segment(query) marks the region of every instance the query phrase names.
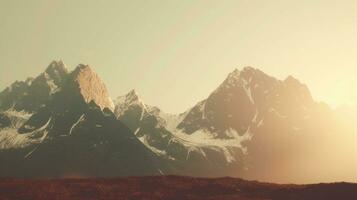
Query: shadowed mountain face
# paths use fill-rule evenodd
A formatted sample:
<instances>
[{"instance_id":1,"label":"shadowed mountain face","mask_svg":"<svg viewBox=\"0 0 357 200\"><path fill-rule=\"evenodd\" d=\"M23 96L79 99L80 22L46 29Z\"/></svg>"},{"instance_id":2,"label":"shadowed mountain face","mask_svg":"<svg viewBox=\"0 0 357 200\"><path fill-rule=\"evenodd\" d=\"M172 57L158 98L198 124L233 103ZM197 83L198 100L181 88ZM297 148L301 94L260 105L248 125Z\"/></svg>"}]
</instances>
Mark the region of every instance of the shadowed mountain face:
<instances>
[{"instance_id":1,"label":"shadowed mountain face","mask_svg":"<svg viewBox=\"0 0 357 200\"><path fill-rule=\"evenodd\" d=\"M333 111L323 104L315 102L306 86L291 76L281 81L251 67L233 71L219 87L204 99L185 112L178 115L166 113L156 107L145 104L134 90L116 99L113 103L103 82L88 65L79 65L73 72L68 72L63 63L53 61L45 71L36 78L21 82L16 82L0 93L0 159L4 164L0 165L0 176L21 177L101 177L170 174L213 177L220 176L232 176L278 182L308 182L337 180L341 171L354 173L354 166L347 163L357 163L353 158L345 159L346 155L353 155L352 145L347 145L347 141L352 141L355 132L351 120L346 120L346 113ZM341 137L335 137L337 132ZM331 179L326 179L327 173Z\"/></svg>"},{"instance_id":2,"label":"shadowed mountain face","mask_svg":"<svg viewBox=\"0 0 357 200\"><path fill-rule=\"evenodd\" d=\"M67 76L66 80L56 93L52 94L51 98L25 121L2 131L2 148L0 154L0 160L4 161L0 168L0 176L21 177L58 177L77 176L82 177L142 175L159 174L159 161L133 134L127 127L117 120L111 110L112 103L107 93L106 87L89 66L81 65ZM5 116L9 117L11 113L5 112ZM11 112L18 114L16 110Z\"/></svg>"},{"instance_id":3,"label":"shadowed mountain face","mask_svg":"<svg viewBox=\"0 0 357 200\"><path fill-rule=\"evenodd\" d=\"M116 99L115 104L116 104L115 113L119 120L128 126L135 134L138 139L149 149L158 156L162 158L170 167L170 171L164 172L170 174L175 174L197 176L223 176L230 174L236 173L243 169L243 164L241 159L243 159L243 152L239 145L239 141L228 140L224 141L205 140L199 137L195 138L186 138L187 134L176 131L177 124L186 114L176 115L168 114L163 112L158 108L144 104L135 91L132 91L127 94Z\"/></svg>"}]
</instances>

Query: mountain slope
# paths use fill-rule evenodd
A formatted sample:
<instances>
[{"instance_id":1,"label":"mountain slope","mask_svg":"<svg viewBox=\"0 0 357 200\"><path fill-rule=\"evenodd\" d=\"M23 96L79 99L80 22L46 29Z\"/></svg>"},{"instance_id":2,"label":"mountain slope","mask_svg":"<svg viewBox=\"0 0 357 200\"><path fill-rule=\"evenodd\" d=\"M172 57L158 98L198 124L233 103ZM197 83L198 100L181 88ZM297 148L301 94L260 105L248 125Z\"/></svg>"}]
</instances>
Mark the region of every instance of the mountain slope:
<instances>
[{"instance_id":1,"label":"mountain slope","mask_svg":"<svg viewBox=\"0 0 357 200\"><path fill-rule=\"evenodd\" d=\"M312 165L323 158L318 152L324 152L327 145L321 138L330 138L331 131L337 132L342 130L336 128L336 123L332 111L325 105L314 101L307 87L291 76L282 81L251 67L246 67L242 71L236 70L229 74L222 84L206 98L184 113L179 115L166 114L158 108L147 105L133 91L119 98L116 102L116 115L118 119L128 126L144 144L159 156L166 158L178 170L178 174L206 176L236 176L254 179L280 181L301 180L298 174L306 173L310 170ZM305 162L306 166L300 165ZM191 163L195 163L194 168Z\"/></svg>"},{"instance_id":2,"label":"mountain slope","mask_svg":"<svg viewBox=\"0 0 357 200\"><path fill-rule=\"evenodd\" d=\"M192 108L185 118L177 127L190 135L199 129L206 129L216 134L216 137L230 137L224 133L229 127L235 130L240 134L244 134L248 130L264 124L264 117L288 118L294 117L290 122L294 122L306 116L311 110L315 103L312 98L306 86L300 83L292 77L290 77L283 81L278 80L265 74L259 70L249 67L245 67L242 71L236 70L230 74L227 78L209 97ZM297 126L301 121L297 122Z\"/></svg>"},{"instance_id":3,"label":"mountain slope","mask_svg":"<svg viewBox=\"0 0 357 200\"><path fill-rule=\"evenodd\" d=\"M0 160L4 161L0 168L0 176L31 177L46 177L89 176L114 176L159 174L159 161L156 156L146 149L127 127L117 120L111 110L111 102L104 84L90 67L85 65L79 65L74 71L69 74L60 91L56 92L45 105L40 108L24 123L18 128L6 128L0 133L2 139L1 144L6 144L0 151Z\"/></svg>"},{"instance_id":4,"label":"mountain slope","mask_svg":"<svg viewBox=\"0 0 357 200\"><path fill-rule=\"evenodd\" d=\"M165 159L173 170L165 173L170 173L197 176L222 176L243 170L242 162L244 151L240 145L240 138L228 139L226 140L205 138L205 135L192 137L183 133L176 129L177 124L184 118L186 114L177 115L173 115L162 112L159 108L144 104L135 91L131 91L127 94L117 98L116 103L115 113L118 119L129 127L140 141L155 154Z\"/></svg>"}]
</instances>

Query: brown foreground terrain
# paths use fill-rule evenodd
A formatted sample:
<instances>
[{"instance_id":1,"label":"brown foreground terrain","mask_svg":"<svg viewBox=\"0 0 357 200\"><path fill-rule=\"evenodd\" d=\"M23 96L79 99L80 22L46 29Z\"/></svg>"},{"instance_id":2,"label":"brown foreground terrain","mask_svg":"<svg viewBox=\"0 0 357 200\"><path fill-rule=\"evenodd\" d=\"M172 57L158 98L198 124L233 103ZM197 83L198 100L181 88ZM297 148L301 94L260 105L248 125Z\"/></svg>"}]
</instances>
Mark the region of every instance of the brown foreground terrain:
<instances>
[{"instance_id":1,"label":"brown foreground terrain","mask_svg":"<svg viewBox=\"0 0 357 200\"><path fill-rule=\"evenodd\" d=\"M172 176L163 176L159 177L142 177L120 178L107 179L103 178L93 179L67 179L45 180L46 179L37 180L0 179L0 200L54 200L58 199L65 200L92 200L105 199L134 200L138 199L153 200L197 200L201 199L208 200L226 200L230 199L241 200L311 200L357 200L357 184L343 183L320 184L310 185L282 185L257 182L231 178L219 178L215 179L182 177Z\"/></svg>"}]
</instances>

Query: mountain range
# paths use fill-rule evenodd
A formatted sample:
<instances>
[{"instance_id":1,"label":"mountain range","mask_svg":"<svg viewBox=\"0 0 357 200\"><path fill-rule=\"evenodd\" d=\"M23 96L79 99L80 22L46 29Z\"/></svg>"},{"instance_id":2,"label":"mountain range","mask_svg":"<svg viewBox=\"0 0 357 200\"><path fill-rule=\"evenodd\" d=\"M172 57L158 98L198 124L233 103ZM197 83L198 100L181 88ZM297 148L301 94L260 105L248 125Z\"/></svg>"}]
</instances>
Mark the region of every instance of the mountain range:
<instances>
[{"instance_id":1,"label":"mountain range","mask_svg":"<svg viewBox=\"0 0 357 200\"><path fill-rule=\"evenodd\" d=\"M353 134L356 130L352 120L341 112L333 110L323 103L314 100L307 86L292 76L279 80L255 68L246 67L241 70L236 69L205 99L195 104L188 110L180 114L172 114L164 112L158 107L146 104L134 90L112 100L104 83L90 66L81 64L70 72L62 61L53 61L44 72L34 78L29 78L24 81L16 81L0 93L0 177L102 177L160 175L177 175L210 177L231 176L277 182L306 181L307 176L315 177L317 181L328 173L345 169L339 163L342 156L353 156L345 142L353 138ZM326 165L326 170L322 170L316 163ZM341 135L338 140L334 137L337 133ZM335 149L346 149L335 153Z\"/></svg>"}]
</instances>

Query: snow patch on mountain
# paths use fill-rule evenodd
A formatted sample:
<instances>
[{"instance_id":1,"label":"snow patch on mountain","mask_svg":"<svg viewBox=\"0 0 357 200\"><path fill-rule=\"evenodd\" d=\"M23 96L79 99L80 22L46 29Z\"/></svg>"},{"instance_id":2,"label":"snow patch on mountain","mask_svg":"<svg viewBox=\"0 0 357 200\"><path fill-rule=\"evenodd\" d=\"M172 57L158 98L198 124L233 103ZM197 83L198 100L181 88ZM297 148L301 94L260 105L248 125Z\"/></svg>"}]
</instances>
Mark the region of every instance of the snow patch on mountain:
<instances>
[{"instance_id":1,"label":"snow patch on mountain","mask_svg":"<svg viewBox=\"0 0 357 200\"><path fill-rule=\"evenodd\" d=\"M82 114L78 119L71 127L69 133L69 135L72 135L72 133L76 126L78 126L83 120L84 122L85 117L84 119L84 114Z\"/></svg>"},{"instance_id":2,"label":"snow patch on mountain","mask_svg":"<svg viewBox=\"0 0 357 200\"><path fill-rule=\"evenodd\" d=\"M178 115L165 113L166 112L161 111L159 114L159 117L163 119L165 122L165 127L168 131L172 132L176 131L178 125L186 116L188 112L183 113Z\"/></svg>"},{"instance_id":3,"label":"snow patch on mountain","mask_svg":"<svg viewBox=\"0 0 357 200\"><path fill-rule=\"evenodd\" d=\"M51 121L51 117L45 125L44 125L38 129L32 132L24 134L20 134L18 133L16 128L7 128L0 130L0 149L1 149L23 148L34 144L40 143L46 138L47 134L48 133L46 129L47 129Z\"/></svg>"},{"instance_id":4,"label":"snow patch on mountain","mask_svg":"<svg viewBox=\"0 0 357 200\"><path fill-rule=\"evenodd\" d=\"M10 128L18 128L22 126L32 115L33 114L25 111L16 111L16 110L12 108L3 112L2 115L6 116L10 121L11 123L9 127Z\"/></svg>"},{"instance_id":5,"label":"snow patch on mountain","mask_svg":"<svg viewBox=\"0 0 357 200\"><path fill-rule=\"evenodd\" d=\"M158 123L155 128L163 128L170 132L170 139L167 145L167 149L163 149L155 146L157 141L151 141L152 139L150 133L145 133L149 135L137 134L143 130L140 126L134 130L134 133L142 143L154 153L166 157L170 157L171 161L177 159L171 156L167 151L175 144L179 144L183 146L186 152L186 159L189 159L192 152L196 152L206 159L207 156L204 149L212 149L223 154L228 164L235 161L237 157L232 149L232 148L239 149L243 154L247 153L247 149L243 146L243 142L251 139L252 135L249 128L245 133L240 135L234 128L229 128L224 132L229 138L218 138L216 133L214 131L206 129L200 129L191 134L187 134L183 130L176 128L178 126L191 110L178 115L165 113L156 107L147 105L141 100L135 90L131 90L128 94L118 97L115 102L116 106L115 113L117 117L124 115L126 111L134 107L139 107L140 117L139 121L144 120L144 116L154 116ZM199 111L203 113L202 118L206 117L204 113L205 107L205 102L203 101L198 103ZM161 135L159 140L165 140L166 135ZM158 141L158 138L154 139Z\"/></svg>"},{"instance_id":6,"label":"snow patch on mountain","mask_svg":"<svg viewBox=\"0 0 357 200\"><path fill-rule=\"evenodd\" d=\"M247 81L243 78L242 80L243 82L243 87L245 92L249 99L252 104L254 104L254 100L252 96L252 92L250 86L249 87L249 82ZM251 77L250 80L251 82Z\"/></svg>"},{"instance_id":7,"label":"snow patch on mountain","mask_svg":"<svg viewBox=\"0 0 357 200\"><path fill-rule=\"evenodd\" d=\"M141 136L143 137L138 137L139 140L154 153L159 156L163 156L166 155L166 151L160 150L149 144L148 139L146 135Z\"/></svg>"},{"instance_id":8,"label":"snow patch on mountain","mask_svg":"<svg viewBox=\"0 0 357 200\"><path fill-rule=\"evenodd\" d=\"M199 130L191 134L187 134L179 130L172 132L174 136L170 141L169 144L173 142L182 144L186 147L187 151L187 159L189 158L189 154L193 151L197 152L206 158L206 155L203 148L213 149L224 154L227 163L231 163L238 160L235 154L236 152L229 150L233 148L237 148L241 150L243 154L248 154L246 147L244 147L242 143L252 139L252 135L249 128L243 135L239 135L236 130L230 128L226 130L226 134L231 137L228 139L220 139L215 137L215 133L211 132L207 130Z\"/></svg>"}]
</instances>

